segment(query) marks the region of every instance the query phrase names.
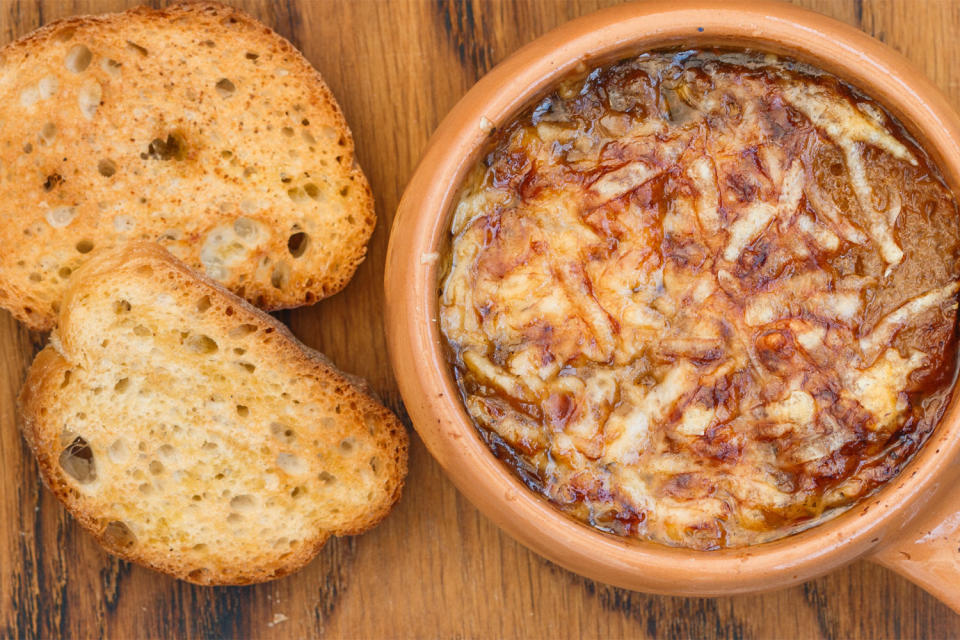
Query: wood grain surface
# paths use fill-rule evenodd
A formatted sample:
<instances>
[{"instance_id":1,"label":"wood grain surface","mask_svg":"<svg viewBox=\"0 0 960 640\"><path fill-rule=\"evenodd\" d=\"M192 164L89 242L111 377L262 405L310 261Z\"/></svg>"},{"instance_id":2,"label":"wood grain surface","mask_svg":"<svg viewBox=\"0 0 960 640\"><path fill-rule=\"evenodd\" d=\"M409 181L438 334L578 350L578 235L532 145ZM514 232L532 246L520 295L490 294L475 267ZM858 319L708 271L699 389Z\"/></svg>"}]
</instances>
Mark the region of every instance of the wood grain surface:
<instances>
[{"instance_id":1,"label":"wood grain surface","mask_svg":"<svg viewBox=\"0 0 960 640\"><path fill-rule=\"evenodd\" d=\"M18 432L14 400L28 365L45 338L26 331L0 311L0 637L189 637L538 637L931 638L960 637L960 617L897 575L863 562L795 588L774 593L709 600L652 596L613 588L578 577L538 557L508 538L458 494L414 434L407 489L397 508L382 525L362 537L331 541L308 568L279 582L243 588L200 588L119 561L101 551L40 484L37 470ZM280 314L303 341L327 353L345 370L364 376L408 424L387 360L382 329L382 276L389 228L399 197L430 135L442 117L480 76L523 44L564 21L612 3L605 0L246 0L236 3L291 40L323 74L344 109L357 141L358 156L374 188L379 219L368 258L345 291L311 308ZM859 27L902 52L928 74L957 105L960 100L960 0L802 0L802 4ZM0 0L0 43L8 42L51 20L76 14L115 11L137 3L115 0Z\"/></svg>"}]
</instances>

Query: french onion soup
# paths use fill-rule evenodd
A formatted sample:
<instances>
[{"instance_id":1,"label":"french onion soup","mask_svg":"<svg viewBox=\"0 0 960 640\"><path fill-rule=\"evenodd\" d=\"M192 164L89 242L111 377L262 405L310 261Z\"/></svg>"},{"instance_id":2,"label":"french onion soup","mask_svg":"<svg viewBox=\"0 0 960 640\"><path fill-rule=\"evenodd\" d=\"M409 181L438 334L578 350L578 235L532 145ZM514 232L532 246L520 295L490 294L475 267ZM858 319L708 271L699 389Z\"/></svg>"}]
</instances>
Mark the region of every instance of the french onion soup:
<instances>
[{"instance_id":1,"label":"french onion soup","mask_svg":"<svg viewBox=\"0 0 960 640\"><path fill-rule=\"evenodd\" d=\"M955 373L960 236L957 202L929 157L885 109L830 74L790 60L749 52L687 51L646 54L569 79L493 135L487 153L468 175L455 204L439 285L439 318L465 407L488 446L529 486L576 519L618 535L704 550L755 544L776 539L832 518L897 475L931 433L948 402Z\"/></svg>"}]
</instances>

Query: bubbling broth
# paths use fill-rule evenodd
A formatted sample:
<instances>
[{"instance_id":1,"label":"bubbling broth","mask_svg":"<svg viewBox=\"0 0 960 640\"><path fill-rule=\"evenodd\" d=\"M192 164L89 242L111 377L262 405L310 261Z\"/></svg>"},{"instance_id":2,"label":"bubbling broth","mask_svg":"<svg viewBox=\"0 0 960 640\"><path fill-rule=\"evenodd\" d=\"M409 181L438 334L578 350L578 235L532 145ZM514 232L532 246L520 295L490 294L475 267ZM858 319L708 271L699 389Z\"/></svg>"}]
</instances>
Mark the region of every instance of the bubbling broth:
<instances>
[{"instance_id":1,"label":"bubbling broth","mask_svg":"<svg viewBox=\"0 0 960 640\"><path fill-rule=\"evenodd\" d=\"M955 375L960 234L956 199L927 155L884 108L829 74L784 58L742 51L698 51L648 53L561 82L552 93L493 134L488 151L467 176L456 202L439 287L439 320L465 407L486 443L525 483L574 518L613 534L703 550L763 543L811 527L844 511L896 476L931 433L946 408Z\"/></svg>"}]
</instances>

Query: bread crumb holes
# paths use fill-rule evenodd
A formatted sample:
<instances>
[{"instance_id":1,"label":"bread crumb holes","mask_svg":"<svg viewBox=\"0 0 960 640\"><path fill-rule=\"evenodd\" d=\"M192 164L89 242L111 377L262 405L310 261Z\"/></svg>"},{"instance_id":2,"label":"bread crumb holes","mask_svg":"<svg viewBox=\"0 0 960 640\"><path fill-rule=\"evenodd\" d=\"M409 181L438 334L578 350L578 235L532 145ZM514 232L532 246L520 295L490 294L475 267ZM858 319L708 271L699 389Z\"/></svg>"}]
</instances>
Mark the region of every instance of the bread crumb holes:
<instances>
[{"instance_id":1,"label":"bread crumb holes","mask_svg":"<svg viewBox=\"0 0 960 640\"><path fill-rule=\"evenodd\" d=\"M105 528L103 534L104 542L110 547L123 549L131 547L136 543L136 538L126 523L118 520L109 522Z\"/></svg>"},{"instance_id":2,"label":"bread crumb holes","mask_svg":"<svg viewBox=\"0 0 960 640\"><path fill-rule=\"evenodd\" d=\"M289 236L287 244L288 250L292 257L299 258L304 254L308 246L310 238L308 234L304 232L298 232Z\"/></svg>"},{"instance_id":3,"label":"bread crumb holes","mask_svg":"<svg viewBox=\"0 0 960 640\"><path fill-rule=\"evenodd\" d=\"M233 82L227 78L223 78L218 80L215 86L217 92L221 98L229 98L235 93L236 88Z\"/></svg>"},{"instance_id":4,"label":"bread crumb holes","mask_svg":"<svg viewBox=\"0 0 960 640\"><path fill-rule=\"evenodd\" d=\"M218 352L218 344L213 339L206 335L200 334L192 335L186 339L185 344L189 350L202 355L209 355Z\"/></svg>"},{"instance_id":5,"label":"bread crumb holes","mask_svg":"<svg viewBox=\"0 0 960 640\"><path fill-rule=\"evenodd\" d=\"M96 481L96 465L93 452L87 441L78 435L63 451L59 458L59 465L66 474L81 484L88 484Z\"/></svg>"},{"instance_id":6,"label":"bread crumb holes","mask_svg":"<svg viewBox=\"0 0 960 640\"><path fill-rule=\"evenodd\" d=\"M98 163L97 167L98 173L104 177L112 177L116 172L117 168L115 162L109 159L101 159Z\"/></svg>"},{"instance_id":7,"label":"bread crumb holes","mask_svg":"<svg viewBox=\"0 0 960 640\"><path fill-rule=\"evenodd\" d=\"M65 57L65 65L68 70L74 73L81 73L87 69L92 59L92 53L89 48L82 44L77 44L70 48Z\"/></svg>"}]
</instances>

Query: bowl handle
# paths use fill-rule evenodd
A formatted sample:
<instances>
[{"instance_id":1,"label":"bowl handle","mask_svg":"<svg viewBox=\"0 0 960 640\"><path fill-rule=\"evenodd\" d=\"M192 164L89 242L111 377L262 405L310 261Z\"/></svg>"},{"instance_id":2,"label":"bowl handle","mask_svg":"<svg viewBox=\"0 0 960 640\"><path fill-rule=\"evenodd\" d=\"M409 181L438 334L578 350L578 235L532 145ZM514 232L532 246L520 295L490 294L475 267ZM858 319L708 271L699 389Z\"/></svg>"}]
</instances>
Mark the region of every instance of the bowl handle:
<instances>
[{"instance_id":1,"label":"bowl handle","mask_svg":"<svg viewBox=\"0 0 960 640\"><path fill-rule=\"evenodd\" d=\"M960 481L956 483L944 492L944 496L928 507L902 530L883 543L870 559L904 576L960 613Z\"/></svg>"}]
</instances>

